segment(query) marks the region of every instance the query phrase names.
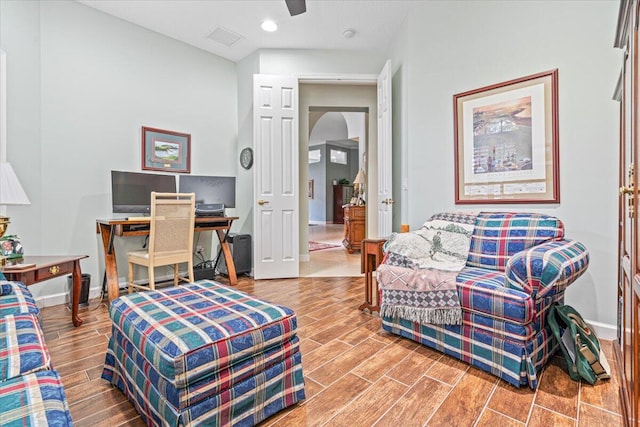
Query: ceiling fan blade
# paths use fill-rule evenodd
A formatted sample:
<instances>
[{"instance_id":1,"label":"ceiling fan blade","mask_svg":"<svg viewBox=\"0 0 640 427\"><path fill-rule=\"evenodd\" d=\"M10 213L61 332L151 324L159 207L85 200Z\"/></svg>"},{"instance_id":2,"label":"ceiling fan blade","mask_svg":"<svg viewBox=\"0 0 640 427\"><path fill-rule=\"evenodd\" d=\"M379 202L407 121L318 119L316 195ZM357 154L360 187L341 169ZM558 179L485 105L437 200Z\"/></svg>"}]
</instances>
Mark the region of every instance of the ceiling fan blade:
<instances>
[{"instance_id":1,"label":"ceiling fan blade","mask_svg":"<svg viewBox=\"0 0 640 427\"><path fill-rule=\"evenodd\" d=\"M305 12L306 12L306 0L285 0L288 9L291 16L293 16L301 14Z\"/></svg>"}]
</instances>

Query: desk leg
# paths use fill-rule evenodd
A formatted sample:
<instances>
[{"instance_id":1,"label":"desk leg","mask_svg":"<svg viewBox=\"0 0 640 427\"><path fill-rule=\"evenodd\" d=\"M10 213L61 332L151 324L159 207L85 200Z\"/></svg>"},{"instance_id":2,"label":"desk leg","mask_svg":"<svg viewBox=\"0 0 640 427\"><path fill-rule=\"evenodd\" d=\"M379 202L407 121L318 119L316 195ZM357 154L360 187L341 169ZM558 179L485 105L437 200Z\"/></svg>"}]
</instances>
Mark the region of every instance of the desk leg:
<instances>
[{"instance_id":1,"label":"desk leg","mask_svg":"<svg viewBox=\"0 0 640 427\"><path fill-rule=\"evenodd\" d=\"M103 243L105 262L105 270L107 285L108 300L112 301L119 296L118 274L117 269L115 249L113 248L112 235L112 226L105 224L100 224L100 231Z\"/></svg>"},{"instance_id":2,"label":"desk leg","mask_svg":"<svg viewBox=\"0 0 640 427\"><path fill-rule=\"evenodd\" d=\"M82 278L81 270L80 265L80 261L76 260L73 265L73 270L72 277L73 281L72 298L72 321L74 326L77 327L81 325L83 321L78 314L78 309L81 290Z\"/></svg>"},{"instance_id":3,"label":"desk leg","mask_svg":"<svg viewBox=\"0 0 640 427\"><path fill-rule=\"evenodd\" d=\"M233 286L237 286L237 276L232 254L228 244L224 230L216 230L218 236L225 261L229 279L230 284Z\"/></svg>"}]
</instances>

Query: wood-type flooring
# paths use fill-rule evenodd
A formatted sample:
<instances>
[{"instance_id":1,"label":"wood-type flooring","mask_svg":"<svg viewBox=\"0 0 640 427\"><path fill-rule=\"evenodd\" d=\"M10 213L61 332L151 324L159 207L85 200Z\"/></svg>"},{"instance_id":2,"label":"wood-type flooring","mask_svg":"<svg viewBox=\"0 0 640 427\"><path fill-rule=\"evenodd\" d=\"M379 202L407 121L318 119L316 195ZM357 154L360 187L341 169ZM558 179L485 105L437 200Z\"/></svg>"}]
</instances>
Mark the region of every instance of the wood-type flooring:
<instances>
[{"instance_id":1,"label":"wood-type flooring","mask_svg":"<svg viewBox=\"0 0 640 427\"><path fill-rule=\"evenodd\" d=\"M598 382L595 386L571 380L565 370L563 359L558 354L543 372L538 389L516 388L489 374L409 340L383 332L379 316L357 310L364 298L364 278L309 278L255 281L241 276L238 288L273 302L291 307L298 315L305 383L306 401L266 419L260 426L501 426L622 426L618 396L617 371L610 342L603 341L603 347L614 372L611 380ZM89 307L79 310L84 322L79 328L72 327L68 306L47 307L42 310L45 335L54 366L61 373L75 426L140 426L144 425L133 407L120 391L101 379L102 366L111 328L106 303L91 299Z\"/></svg>"}]
</instances>

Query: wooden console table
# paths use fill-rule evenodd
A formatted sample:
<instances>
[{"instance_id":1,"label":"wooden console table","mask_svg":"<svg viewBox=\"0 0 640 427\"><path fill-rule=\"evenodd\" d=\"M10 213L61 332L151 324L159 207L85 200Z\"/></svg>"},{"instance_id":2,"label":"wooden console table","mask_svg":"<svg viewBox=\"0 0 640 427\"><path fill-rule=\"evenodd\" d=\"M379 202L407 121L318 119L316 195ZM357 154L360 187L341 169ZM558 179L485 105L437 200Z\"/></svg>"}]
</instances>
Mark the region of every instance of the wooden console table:
<instances>
[{"instance_id":1,"label":"wooden console table","mask_svg":"<svg viewBox=\"0 0 640 427\"><path fill-rule=\"evenodd\" d=\"M144 236L150 233L150 216L133 220L121 219L96 219L97 233L101 234L103 244L105 261L105 273L108 297L110 302L119 296L119 287L114 240L116 236L124 237L129 236ZM195 217L194 231L215 231L220 242L220 247L225 260L228 272L229 283L233 286L237 285L237 277L233 258L227 237L232 224L239 217Z\"/></svg>"},{"instance_id":2,"label":"wooden console table","mask_svg":"<svg viewBox=\"0 0 640 427\"><path fill-rule=\"evenodd\" d=\"M376 311L380 312L378 296L377 280L373 277L373 273L383 260L383 253L382 248L387 239L363 239L361 245L361 273L365 273L365 302L359 306L359 310L367 309L371 312Z\"/></svg>"},{"instance_id":3,"label":"wooden console table","mask_svg":"<svg viewBox=\"0 0 640 427\"><path fill-rule=\"evenodd\" d=\"M22 269L15 269L5 268L3 273L6 278L11 281L18 281L22 282L27 286L67 274L72 274L73 282L71 307L72 305L72 321L74 326L79 326L83 323L78 314L78 308L81 290L82 276L80 265L80 260L88 257L88 255L70 255L66 256L25 256L20 262L22 265L35 264L30 267Z\"/></svg>"}]
</instances>

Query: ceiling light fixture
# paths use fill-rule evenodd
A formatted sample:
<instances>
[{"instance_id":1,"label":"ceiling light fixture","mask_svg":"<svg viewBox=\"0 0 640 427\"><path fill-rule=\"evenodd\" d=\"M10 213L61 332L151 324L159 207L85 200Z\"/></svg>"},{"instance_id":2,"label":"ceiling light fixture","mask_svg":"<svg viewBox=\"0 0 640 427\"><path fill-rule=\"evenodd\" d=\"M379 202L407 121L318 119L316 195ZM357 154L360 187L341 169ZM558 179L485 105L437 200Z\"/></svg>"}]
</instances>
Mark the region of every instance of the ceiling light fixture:
<instances>
[{"instance_id":1,"label":"ceiling light fixture","mask_svg":"<svg viewBox=\"0 0 640 427\"><path fill-rule=\"evenodd\" d=\"M277 24L273 21L269 20L265 20L261 25L261 28L265 31L269 32L273 32L277 30L278 28Z\"/></svg>"},{"instance_id":2,"label":"ceiling light fixture","mask_svg":"<svg viewBox=\"0 0 640 427\"><path fill-rule=\"evenodd\" d=\"M356 33L357 32L353 29L347 29L342 32L343 36L348 39L352 38Z\"/></svg>"}]
</instances>

